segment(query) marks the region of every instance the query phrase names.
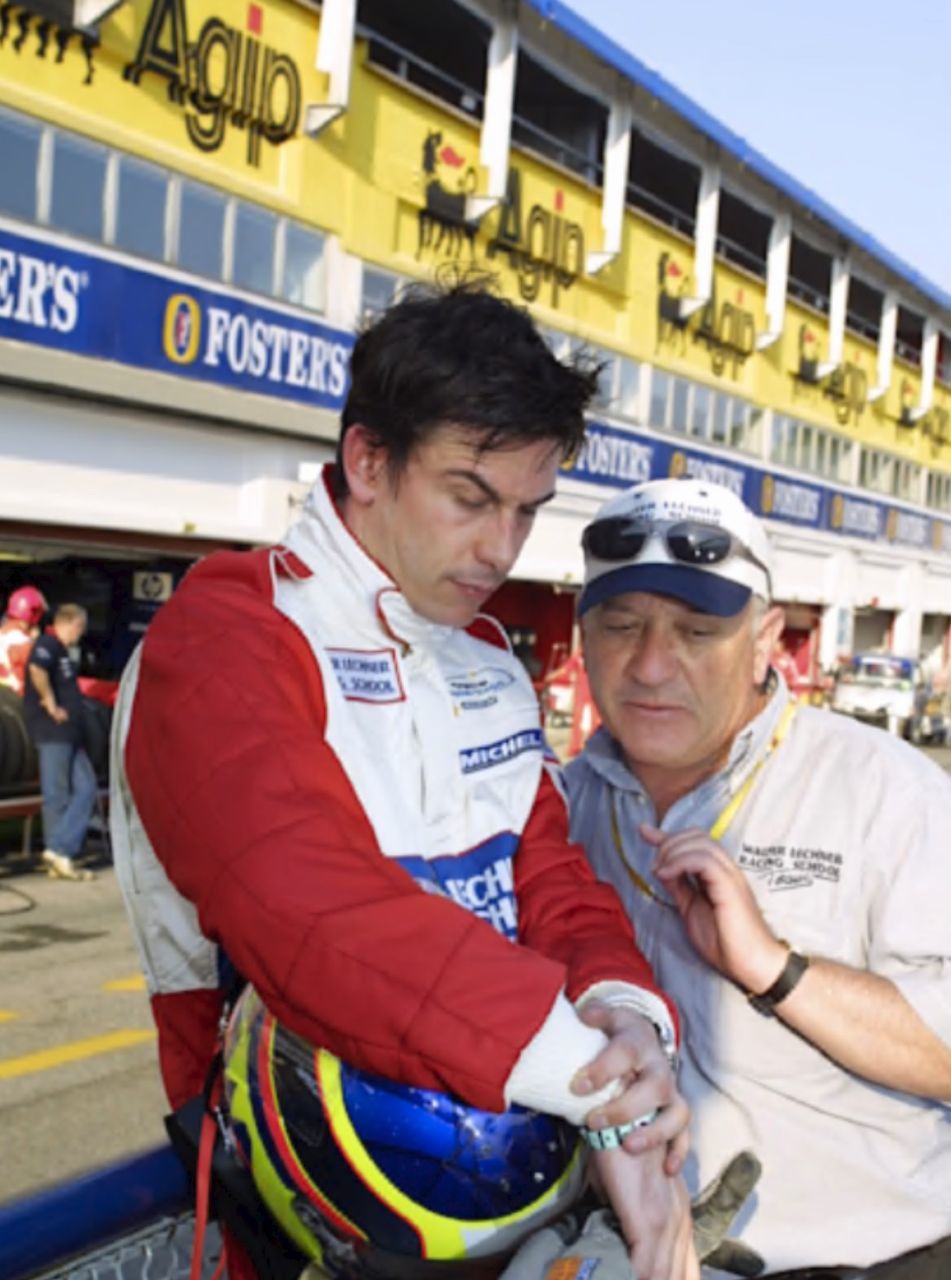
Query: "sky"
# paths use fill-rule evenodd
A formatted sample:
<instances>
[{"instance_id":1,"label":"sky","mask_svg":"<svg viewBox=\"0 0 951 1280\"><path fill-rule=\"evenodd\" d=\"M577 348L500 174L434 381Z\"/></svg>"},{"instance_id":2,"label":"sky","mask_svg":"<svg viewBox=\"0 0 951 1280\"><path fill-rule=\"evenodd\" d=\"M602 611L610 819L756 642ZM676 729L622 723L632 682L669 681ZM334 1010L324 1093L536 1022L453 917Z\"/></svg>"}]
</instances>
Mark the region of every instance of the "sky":
<instances>
[{"instance_id":1,"label":"sky","mask_svg":"<svg viewBox=\"0 0 951 1280\"><path fill-rule=\"evenodd\" d=\"M570 7L654 70L945 291L951 294L951 4L944 0L706 0L566 0Z\"/></svg>"}]
</instances>

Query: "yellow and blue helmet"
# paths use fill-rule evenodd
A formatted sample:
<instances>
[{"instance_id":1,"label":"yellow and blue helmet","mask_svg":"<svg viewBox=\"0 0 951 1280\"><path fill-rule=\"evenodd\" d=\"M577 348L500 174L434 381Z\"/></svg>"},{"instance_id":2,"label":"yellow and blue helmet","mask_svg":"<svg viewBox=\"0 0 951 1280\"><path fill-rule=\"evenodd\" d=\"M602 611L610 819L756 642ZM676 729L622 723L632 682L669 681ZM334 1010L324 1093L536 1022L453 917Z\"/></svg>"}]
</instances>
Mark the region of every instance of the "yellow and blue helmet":
<instances>
[{"instance_id":1,"label":"yellow and blue helmet","mask_svg":"<svg viewBox=\"0 0 951 1280\"><path fill-rule=\"evenodd\" d=\"M530 1232L567 1210L580 1195L584 1181L584 1157L577 1130L562 1120L515 1106L500 1114L474 1109L441 1092L397 1084L351 1067L327 1051L314 1048L279 1024L249 988L235 1008L225 1045L225 1093L234 1144L269 1211L299 1248L333 1276L425 1274L428 1263L467 1262L477 1271L479 1261L504 1258Z\"/></svg>"}]
</instances>

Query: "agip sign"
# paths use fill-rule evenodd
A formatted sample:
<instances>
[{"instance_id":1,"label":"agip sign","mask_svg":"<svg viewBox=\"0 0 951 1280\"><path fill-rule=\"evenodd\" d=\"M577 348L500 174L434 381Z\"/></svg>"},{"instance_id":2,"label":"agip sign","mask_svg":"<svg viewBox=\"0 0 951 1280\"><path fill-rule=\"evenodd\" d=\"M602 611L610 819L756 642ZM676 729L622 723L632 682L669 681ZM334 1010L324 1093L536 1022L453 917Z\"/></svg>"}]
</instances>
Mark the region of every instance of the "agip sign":
<instances>
[{"instance_id":1,"label":"agip sign","mask_svg":"<svg viewBox=\"0 0 951 1280\"><path fill-rule=\"evenodd\" d=\"M243 31L217 15L208 16L192 40L186 0L151 0L135 57L124 67L123 76L137 86L145 75L155 75L167 81L169 100L182 107L188 139L200 150L211 153L221 146L230 127L247 133L247 163L259 165L262 141L277 146L296 136L302 109L302 88L299 68L288 54L271 47L264 40L264 10L259 4L227 4L229 18L240 11L246 17Z\"/></svg>"}]
</instances>

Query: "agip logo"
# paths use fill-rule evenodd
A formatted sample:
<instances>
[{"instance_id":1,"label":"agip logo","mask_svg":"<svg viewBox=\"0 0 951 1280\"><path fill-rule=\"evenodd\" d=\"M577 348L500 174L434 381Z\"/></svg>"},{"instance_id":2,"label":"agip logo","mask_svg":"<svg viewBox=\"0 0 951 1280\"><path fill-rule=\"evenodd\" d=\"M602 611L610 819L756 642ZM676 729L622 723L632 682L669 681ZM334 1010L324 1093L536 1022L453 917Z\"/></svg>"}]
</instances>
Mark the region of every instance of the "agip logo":
<instances>
[{"instance_id":1,"label":"agip logo","mask_svg":"<svg viewBox=\"0 0 951 1280\"><path fill-rule=\"evenodd\" d=\"M201 339L201 308L194 298L186 294L173 294L166 304L163 326L163 352L172 363L183 365L193 363L197 357Z\"/></svg>"},{"instance_id":2,"label":"agip logo","mask_svg":"<svg viewBox=\"0 0 951 1280\"><path fill-rule=\"evenodd\" d=\"M123 70L124 79L137 86L146 73L166 80L169 101L183 109L189 142L206 153L220 148L230 126L246 131L248 164L260 165L262 141L276 147L296 136L302 112L303 94L300 72L293 58L263 42L264 11L260 3L247 3L244 30L227 24L220 16L207 17L192 41L186 0L151 0L136 53ZM243 8L233 0L222 7L230 19ZM11 6L0 3L0 13Z\"/></svg>"}]
</instances>

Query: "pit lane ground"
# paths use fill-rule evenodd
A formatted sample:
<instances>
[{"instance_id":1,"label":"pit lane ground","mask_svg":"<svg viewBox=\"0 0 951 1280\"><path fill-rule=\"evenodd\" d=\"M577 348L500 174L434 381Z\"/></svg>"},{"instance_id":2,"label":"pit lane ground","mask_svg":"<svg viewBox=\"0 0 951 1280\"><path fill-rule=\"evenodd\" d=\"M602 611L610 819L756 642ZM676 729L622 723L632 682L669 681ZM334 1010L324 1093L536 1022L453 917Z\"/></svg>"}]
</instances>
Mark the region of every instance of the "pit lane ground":
<instances>
[{"instance_id":1,"label":"pit lane ground","mask_svg":"<svg viewBox=\"0 0 951 1280\"><path fill-rule=\"evenodd\" d=\"M0 1129L4 1159L0 1161L0 1203L162 1143L165 1101L157 1070L155 1039L145 991L113 871L100 855L89 863L97 868L97 879L83 884L49 880L18 853L0 851ZM951 748L925 749L945 769L951 772Z\"/></svg>"}]
</instances>

